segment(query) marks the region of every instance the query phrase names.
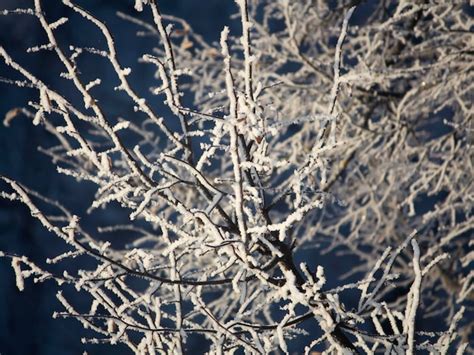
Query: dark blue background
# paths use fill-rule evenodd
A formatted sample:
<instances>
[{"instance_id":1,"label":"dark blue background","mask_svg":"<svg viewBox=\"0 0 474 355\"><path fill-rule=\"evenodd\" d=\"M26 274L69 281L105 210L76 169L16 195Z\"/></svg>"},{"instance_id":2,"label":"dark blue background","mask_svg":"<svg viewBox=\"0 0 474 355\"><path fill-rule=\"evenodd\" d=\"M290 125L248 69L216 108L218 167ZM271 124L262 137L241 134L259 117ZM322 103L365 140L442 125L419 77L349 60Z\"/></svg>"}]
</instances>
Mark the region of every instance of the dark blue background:
<instances>
[{"instance_id":1,"label":"dark blue background","mask_svg":"<svg viewBox=\"0 0 474 355\"><path fill-rule=\"evenodd\" d=\"M0 259L0 355L27 354L81 354L85 349L90 354L112 354L131 353L124 347L112 347L101 345L86 346L79 341L82 336L89 335L76 320L53 320L51 315L62 308L55 296L58 288L54 282L33 285L32 279L27 279L24 292L19 292L15 286L15 277L7 259ZM90 205L94 190L93 186L86 184L77 184L69 178L56 174L50 159L37 151L38 146L48 147L55 143L51 136L41 127L34 127L27 118L19 117L12 122L9 129L0 124L0 174L6 175L47 196L62 202L74 213L82 216L86 208ZM152 47L160 45L152 38L138 38L134 35L138 28L118 18L115 12L120 11L136 15L132 0L84 0L76 2L106 22L114 35L121 63L134 69L131 80L141 95L152 100L145 88L158 84L153 80L154 71L151 66L137 64L136 59L144 53L150 53ZM12 57L54 88L63 93L70 93L71 85L57 75L63 68L53 55L43 54L25 54L25 49L30 46L44 44L47 39L34 17L13 15L8 17L0 16L0 43ZM63 242L47 232L33 220L25 206L0 199L0 250L26 255L34 261L40 261L64 251ZM163 0L159 2L163 13L184 17L207 41L218 41L223 25L230 25L234 34L238 32L239 24L229 18L237 9L233 0ZM100 73L104 84L109 90L98 90L97 94L107 115L114 117L133 115L133 104L110 89L118 83L105 62L90 56L89 61L83 62L83 66ZM57 32L62 44L92 45L104 49L104 42L95 28L74 15L70 23ZM37 99L37 92L29 89L21 89L0 83L0 120L12 107L25 106L30 99ZM340 275L352 267L356 260L345 258L342 266L337 258L326 257L317 259L311 251L305 251L297 256L297 262L304 258L312 269L315 264L323 264L330 273ZM62 5L60 0L43 0L43 7L50 23L72 12ZM32 0L0 0L0 10L31 6ZM375 1L369 1L363 6L359 7L351 21L355 24L361 23ZM0 65L0 77L21 78L2 63ZM101 214L100 225L107 225L117 214ZM76 305L87 307L87 302L76 297ZM330 274L328 278L329 282L335 283L337 279Z\"/></svg>"}]
</instances>

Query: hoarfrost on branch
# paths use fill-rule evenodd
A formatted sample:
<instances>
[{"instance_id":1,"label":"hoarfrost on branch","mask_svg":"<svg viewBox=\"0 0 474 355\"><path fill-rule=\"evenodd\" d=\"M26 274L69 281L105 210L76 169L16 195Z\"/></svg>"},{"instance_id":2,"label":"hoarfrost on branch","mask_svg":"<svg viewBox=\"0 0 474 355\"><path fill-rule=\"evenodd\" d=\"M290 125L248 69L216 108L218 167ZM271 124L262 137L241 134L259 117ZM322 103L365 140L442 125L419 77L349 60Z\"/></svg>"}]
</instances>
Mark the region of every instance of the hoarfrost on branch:
<instances>
[{"instance_id":1,"label":"hoarfrost on branch","mask_svg":"<svg viewBox=\"0 0 474 355\"><path fill-rule=\"evenodd\" d=\"M44 228L63 240L69 248L64 254L49 257L46 265L62 264L65 272L58 275L11 251L2 251L0 256L11 259L18 290L23 290L32 276L35 282L56 281L60 290L71 285L91 303L89 312L80 312L61 290L56 294L62 309L54 313L55 318L73 317L97 335L82 342L124 344L137 354L193 352L188 346L190 336L205 339L208 354L230 353L240 349L248 353L290 352L297 343L308 353L397 353L471 351L473 280L470 234L473 228L472 99L473 81L472 19L465 4L449 1L378 1L369 8L360 1L313 1L235 0L241 31L222 30L219 43L208 43L184 20L161 13L157 0L135 0L135 14L118 13L127 25L159 41L153 53L137 54L137 63L156 67L156 86L148 89L162 105L140 96L141 88L132 86L133 69L120 62L120 51L106 23L71 0L61 0L73 16L98 29L103 39L101 48L75 46L57 41L57 33L70 24L70 18L50 19L38 0L29 9L4 9L0 15L38 21L48 40L26 50L34 55L52 51L65 70L60 76L71 83L83 100L51 87L0 46L0 59L21 77L17 80L1 76L1 82L36 91L36 99L5 114L5 127L13 124L17 116L24 116L51 133L59 144L41 150L51 157L59 172L78 182L89 181L97 187L87 213L102 209L127 209L129 218L108 226L87 226L60 204L3 175L0 197L25 204ZM121 92L135 106L135 114L125 118L108 115L107 104L94 97L97 89ZM93 81L85 81L79 59L82 55L107 61L116 75L116 87L92 71ZM67 263L72 259L91 259L95 266L76 269ZM120 247L113 238L118 232L132 235L134 242ZM443 320L446 332L431 332L425 320ZM327 254L345 268L345 275L331 269ZM347 295L356 293L358 307L349 309ZM437 202L428 209L422 206L429 197Z\"/></svg>"}]
</instances>

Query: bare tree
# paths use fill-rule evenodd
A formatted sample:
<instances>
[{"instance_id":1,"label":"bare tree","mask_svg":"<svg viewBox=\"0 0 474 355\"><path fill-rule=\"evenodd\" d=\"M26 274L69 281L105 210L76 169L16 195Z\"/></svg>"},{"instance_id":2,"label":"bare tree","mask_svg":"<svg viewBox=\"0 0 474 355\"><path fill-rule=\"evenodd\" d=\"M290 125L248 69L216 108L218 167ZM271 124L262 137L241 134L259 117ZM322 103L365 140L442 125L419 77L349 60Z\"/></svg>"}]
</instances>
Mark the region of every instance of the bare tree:
<instances>
[{"instance_id":1,"label":"bare tree","mask_svg":"<svg viewBox=\"0 0 474 355\"><path fill-rule=\"evenodd\" d=\"M49 19L39 0L31 8L3 10L3 15L33 18L40 23L48 42L29 48L29 52L51 51L65 68L61 76L73 85L75 92L60 92L23 66L0 46L0 58L23 77L19 80L0 78L5 83L36 89L38 96L25 107L10 110L3 121L8 126L16 116L26 116L56 137L59 144L43 150L57 166L57 171L79 182L88 181L98 187L87 214L100 209L126 209L130 217L108 226L81 225L81 219L60 204L3 175L0 179L5 183L1 197L26 204L34 218L68 245L68 252L48 258L47 264L63 263L64 274L56 274L23 256L5 250L1 255L10 259L20 291L26 278L56 281L60 289L72 284L90 303L90 310L81 313L59 290L57 297L64 308L53 317L73 317L98 335L83 342L125 344L135 353L190 353L187 340L192 336L204 340L209 353L218 354L243 350L249 353L289 352L292 344L304 342L305 352L413 354L418 351L447 353L467 351L472 328L473 270L472 234L474 201L472 151L473 24L467 4L445 1L330 2L315 0L236 0L242 33L233 33L225 26L218 43L207 43L185 20L161 14L156 0L135 0L136 11L150 13L151 23L140 15L117 14L142 36L160 39L152 54L137 55L140 65L155 65L157 86L148 89L166 104L166 110L143 98L129 80L133 69L123 66L112 35L105 23L70 0L61 1L75 15L101 31L104 47L79 47L57 40L61 26L67 26L68 18ZM110 117L93 93L98 85L132 101L137 113L131 117ZM118 83L102 82L99 73L79 65L84 55L109 62ZM336 275L314 257L327 254L352 268L349 274ZM125 230L134 240L126 246L115 243L113 234ZM430 318L445 322L445 333L433 332L427 323ZM71 259L91 259L95 267L77 268ZM347 294L357 295L357 306L349 306ZM337 278L337 287L328 287L327 277Z\"/></svg>"}]
</instances>

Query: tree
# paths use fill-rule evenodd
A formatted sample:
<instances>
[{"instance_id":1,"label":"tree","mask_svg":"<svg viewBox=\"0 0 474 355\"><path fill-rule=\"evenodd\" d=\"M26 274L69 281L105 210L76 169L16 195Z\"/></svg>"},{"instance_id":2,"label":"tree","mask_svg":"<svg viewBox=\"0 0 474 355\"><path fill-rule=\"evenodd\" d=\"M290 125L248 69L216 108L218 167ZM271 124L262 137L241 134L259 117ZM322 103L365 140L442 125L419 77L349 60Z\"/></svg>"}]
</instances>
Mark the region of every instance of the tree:
<instances>
[{"instance_id":1,"label":"tree","mask_svg":"<svg viewBox=\"0 0 474 355\"><path fill-rule=\"evenodd\" d=\"M61 0L74 16L84 19L84 26L95 26L104 38L100 47L70 45L57 39L68 18L49 19L39 0L30 8L3 11L3 15L35 18L47 35L47 43L29 48L29 52L50 51L65 67L61 76L74 86L62 93L38 78L0 46L0 58L23 78L19 80L2 78L5 83L36 89L37 99L7 113L4 122L7 127L18 116L25 116L57 138L58 145L43 150L55 163L58 172L80 182L94 183L97 191L88 211L125 209L129 216L109 226L87 226L64 206L3 175L3 198L24 203L42 226L66 242L69 251L46 260L50 264L63 262L64 274L59 274L9 250L1 254L11 262L20 291L26 278L56 281L60 289L72 286L91 303L88 311L79 311L60 290L56 296L64 308L53 317L73 317L97 334L83 342L125 344L135 353L181 353L189 350L188 339L197 337L211 354L242 350L249 353L289 352L296 343L304 344L307 354L314 350L339 353L376 352L399 353L464 351L468 346L472 324L473 255L469 238L473 226L472 105L472 22L467 5L438 1L337 2L313 1L236 0L242 33L233 33L225 26L218 43L207 43L185 20L161 14L156 0L135 0L135 10L151 14L150 23L142 15L118 14L132 26L140 27L142 35L160 39L153 53L138 56L139 63L156 66L156 86L148 89L164 101L166 109L147 99L131 83L132 69L122 65L112 34L104 22L70 0ZM110 117L94 93L101 86L134 102L134 117ZM115 73L116 83L101 80L99 71L79 65L84 55L107 61ZM351 268L350 274L339 275L318 261L324 253ZM444 321L445 332L433 332L426 319ZM133 241L125 245L114 240L114 234L125 231Z\"/></svg>"}]
</instances>

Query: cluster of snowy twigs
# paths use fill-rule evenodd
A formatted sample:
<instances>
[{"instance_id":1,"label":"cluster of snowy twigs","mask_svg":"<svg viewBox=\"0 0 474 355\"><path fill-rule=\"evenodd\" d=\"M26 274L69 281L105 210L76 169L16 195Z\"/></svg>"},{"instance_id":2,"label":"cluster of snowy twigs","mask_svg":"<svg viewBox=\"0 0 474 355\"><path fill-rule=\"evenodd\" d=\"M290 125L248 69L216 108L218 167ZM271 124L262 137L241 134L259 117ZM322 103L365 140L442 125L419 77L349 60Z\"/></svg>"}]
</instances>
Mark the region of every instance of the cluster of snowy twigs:
<instances>
[{"instance_id":1,"label":"cluster of snowy twigs","mask_svg":"<svg viewBox=\"0 0 474 355\"><path fill-rule=\"evenodd\" d=\"M56 39L69 18L49 19L39 0L30 8L3 10L3 15L35 18L43 29L48 42L29 48L27 52L52 52L65 68L61 76L72 84L76 93L60 92L38 78L0 46L0 59L22 77L17 80L2 77L0 81L36 90L38 96L25 107L9 110L3 123L8 126L16 116L26 116L56 137L59 145L42 149L55 163L58 172L78 181L89 181L98 188L87 213L105 209L127 209L130 218L97 228L81 224L81 216L72 215L64 206L2 175L1 197L24 203L39 222L68 245L68 252L48 258L47 263L64 265L64 273L57 274L24 257L3 250L2 256L10 259L20 291L27 279L56 281L60 290L72 286L90 302L90 309L80 311L61 290L56 296L63 307L53 317L74 317L97 335L82 342L124 344L136 353L192 353L191 343L215 355L243 349L247 353L289 352L299 343L306 352L412 354L418 351L441 353L466 351L472 326L473 273L472 268L473 188L472 141L473 40L467 6L450 1L381 1L368 5L360 1L330 3L322 0L235 0L242 30L237 34L224 27L218 43L208 43L184 20L161 14L156 0L136 0L136 14L117 14L142 36L159 40L155 52L138 57L140 65L155 65L157 86L149 89L165 107L144 99L130 81L133 71L120 63L120 53L106 24L70 0L58 1L87 26L96 26L103 37L102 48L74 46ZM107 61L116 75L114 91L133 102L135 114L129 117L110 117L93 91L110 84L98 78L86 83L79 62L84 55ZM350 273L337 276L314 255L330 254L340 264L349 263ZM113 239L118 232L126 232L135 239L125 247ZM444 321L444 332L430 330L429 319ZM74 268L71 259L89 259L88 268ZM337 288L328 288L327 277L339 277ZM358 298L354 306L347 303L348 294ZM147 13L152 22L141 19Z\"/></svg>"}]
</instances>

